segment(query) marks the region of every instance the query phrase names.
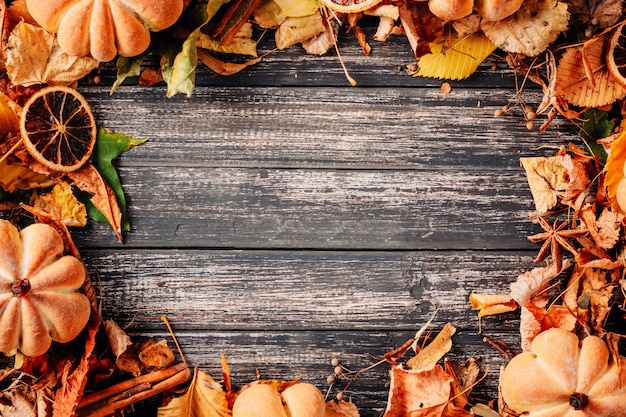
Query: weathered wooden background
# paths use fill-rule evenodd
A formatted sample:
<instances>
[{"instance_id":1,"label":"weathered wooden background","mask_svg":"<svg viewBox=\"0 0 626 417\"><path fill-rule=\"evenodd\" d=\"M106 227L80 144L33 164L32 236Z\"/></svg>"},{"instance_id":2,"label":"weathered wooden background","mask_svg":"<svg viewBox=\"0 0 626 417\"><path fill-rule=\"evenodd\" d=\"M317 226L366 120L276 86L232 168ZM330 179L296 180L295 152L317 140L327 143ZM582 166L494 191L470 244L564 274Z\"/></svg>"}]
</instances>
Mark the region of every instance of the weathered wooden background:
<instances>
[{"instance_id":1,"label":"weathered wooden background","mask_svg":"<svg viewBox=\"0 0 626 417\"><path fill-rule=\"evenodd\" d=\"M81 86L102 126L149 141L118 158L117 164L127 194L132 230L120 245L107 227L93 224L74 233L93 277L99 280L104 316L129 327L134 336L171 339L160 317L165 314L171 322L189 362L220 378L219 353L227 355L235 383L249 382L259 372L262 377L292 379L301 377L327 391L326 376L332 372L331 359L336 357L353 370L368 366L378 357L402 344L439 308L433 324L435 332L449 321L458 327L450 359L462 361L471 356L480 356L489 376L476 387L475 394L495 398L499 366L506 360L478 335L478 321L467 300L470 292L506 292L514 277L532 267L537 247L525 238L539 229L527 219L533 202L518 158L553 153L554 148L576 138L572 126L558 119L545 134L527 130L519 109L502 118L494 118L494 112L516 96L516 80L502 60L491 60L467 81L453 82L450 94L440 92L442 81L414 78L404 71L414 60L406 38L396 37L386 44L374 43L371 56L365 57L351 35L341 34L342 59L359 86L348 85L336 55L308 56L298 47L271 53L259 64L227 79L200 68L193 97L166 98L164 86L145 88L130 79L110 97L113 70L105 69L100 86ZM364 416L378 416L387 404L387 365L361 375L347 391ZM518 347L517 313L482 320L485 332ZM526 89L523 97L531 104L539 104L541 91ZM271 39L261 50L271 50Z\"/></svg>"}]
</instances>

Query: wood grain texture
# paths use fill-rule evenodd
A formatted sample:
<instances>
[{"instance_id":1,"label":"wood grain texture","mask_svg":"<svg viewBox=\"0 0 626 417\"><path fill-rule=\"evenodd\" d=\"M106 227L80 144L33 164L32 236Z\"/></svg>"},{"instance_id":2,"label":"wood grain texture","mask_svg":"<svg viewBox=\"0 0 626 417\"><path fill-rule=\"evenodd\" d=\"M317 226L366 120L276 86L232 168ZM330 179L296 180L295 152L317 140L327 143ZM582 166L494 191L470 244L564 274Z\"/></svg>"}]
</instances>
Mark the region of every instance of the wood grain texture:
<instances>
[{"instance_id":1,"label":"wood grain texture","mask_svg":"<svg viewBox=\"0 0 626 417\"><path fill-rule=\"evenodd\" d=\"M534 210L525 177L520 170L486 174L481 171L454 170L424 171L402 170L254 169L168 167L125 167L119 170L128 196L132 232L126 236L126 247L174 247L334 249L531 249L537 247L525 238L539 229L528 220L527 212ZM101 227L101 233L93 233L94 227L76 231L76 240L83 246L118 246L109 228Z\"/></svg>"},{"instance_id":2,"label":"wood grain texture","mask_svg":"<svg viewBox=\"0 0 626 417\"><path fill-rule=\"evenodd\" d=\"M575 139L573 126L558 118L545 134L527 130L519 107L514 107L510 116L496 118L493 113L513 98L513 89L471 88L455 89L448 95L443 95L438 88L349 88L303 87L283 88L221 87L198 87L191 98L177 96L168 100L162 88L129 87L121 88L110 97L106 88L94 87L84 90L101 124L113 130L148 139L147 143L134 149L119 160L119 164L172 166L253 167L364 169L410 169L433 170L467 169L486 170L519 170L519 157L532 155L554 153L551 148ZM542 96L534 91L525 97L529 103L538 103Z\"/></svg>"},{"instance_id":3,"label":"wood grain texture","mask_svg":"<svg viewBox=\"0 0 626 417\"><path fill-rule=\"evenodd\" d=\"M470 292L508 293L510 284L520 274L535 266L529 253L493 252L463 252L255 251L193 250L90 250L85 252L88 267L101 290L104 313L122 323L132 322L135 328L150 330L161 328L160 317L165 315L183 330L244 330L248 331L309 330L343 331L376 329L399 330L414 330L438 309L433 326L441 326L449 320L462 329L478 329L476 312L471 310L468 299ZM509 322L517 316L513 314L486 319L507 331L515 330L516 323Z\"/></svg>"}]
</instances>

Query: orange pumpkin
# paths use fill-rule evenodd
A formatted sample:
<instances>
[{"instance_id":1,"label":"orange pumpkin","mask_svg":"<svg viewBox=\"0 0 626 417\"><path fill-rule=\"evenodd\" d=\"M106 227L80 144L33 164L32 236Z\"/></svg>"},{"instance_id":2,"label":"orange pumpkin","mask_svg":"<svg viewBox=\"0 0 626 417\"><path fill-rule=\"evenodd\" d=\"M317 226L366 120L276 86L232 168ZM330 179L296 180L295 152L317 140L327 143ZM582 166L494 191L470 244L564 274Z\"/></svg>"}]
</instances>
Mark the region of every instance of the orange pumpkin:
<instances>
[{"instance_id":1,"label":"orange pumpkin","mask_svg":"<svg viewBox=\"0 0 626 417\"><path fill-rule=\"evenodd\" d=\"M251 384L238 394L232 408L232 417L325 417L325 402L322 393L313 385L306 383L299 383L292 385L280 392L275 384L259 382Z\"/></svg>"},{"instance_id":2,"label":"orange pumpkin","mask_svg":"<svg viewBox=\"0 0 626 417\"><path fill-rule=\"evenodd\" d=\"M91 313L91 305L87 297L79 291L87 277L85 268L82 262L74 256L64 255L64 247L62 238L53 227L45 224L33 224L19 231L14 225L5 220L0 220L0 351L6 355L14 355L18 350L27 356L39 356L46 352L53 341L68 342L75 338L87 324Z\"/></svg>"},{"instance_id":3,"label":"orange pumpkin","mask_svg":"<svg viewBox=\"0 0 626 417\"><path fill-rule=\"evenodd\" d=\"M604 341L597 336L588 336L580 342L576 335L566 330L553 328L545 331L537 335L532 342L531 351L525 352L513 358L504 370L501 381L501 389L503 398L509 407L518 413L528 417L614 417L623 415L626 408L626 358L621 357L617 360L613 360Z\"/></svg>"},{"instance_id":4,"label":"orange pumpkin","mask_svg":"<svg viewBox=\"0 0 626 417\"><path fill-rule=\"evenodd\" d=\"M150 45L150 32L163 30L173 25L182 13L184 0L26 0L27 7L34 20L49 32L58 33L58 42L62 49L70 55L83 56L90 53L97 61L105 62L113 60L118 53L123 56L131 57L143 53Z\"/></svg>"}]
</instances>

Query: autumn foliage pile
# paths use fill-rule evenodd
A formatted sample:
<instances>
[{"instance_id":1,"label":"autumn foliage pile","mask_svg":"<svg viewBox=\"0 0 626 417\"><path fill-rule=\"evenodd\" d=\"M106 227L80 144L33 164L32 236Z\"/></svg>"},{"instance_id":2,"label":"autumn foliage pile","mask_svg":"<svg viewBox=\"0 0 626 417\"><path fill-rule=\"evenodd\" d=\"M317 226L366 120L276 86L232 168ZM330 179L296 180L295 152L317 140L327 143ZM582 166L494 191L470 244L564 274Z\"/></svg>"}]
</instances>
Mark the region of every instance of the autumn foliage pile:
<instances>
[{"instance_id":1,"label":"autumn foliage pile","mask_svg":"<svg viewBox=\"0 0 626 417\"><path fill-rule=\"evenodd\" d=\"M69 247L73 247L66 226L84 226L89 218L110 224L120 242L129 229L124 194L111 160L142 141L98 128L93 150L71 170L48 164L25 144L24 114L37 110L29 106L45 86L64 86L52 90L53 95L77 85L77 81L94 81L103 62L115 61L117 73L112 92L132 76L145 86L165 83L167 97L194 92L197 66L201 63L219 75L231 75L263 60L256 41L270 30L277 52L298 45L308 54L340 53L337 42L341 30L356 38L365 55L369 55L374 41L382 44L392 36L404 36L416 59L406 67L411 75L457 81L470 76L497 50L516 74L541 86L544 99L532 110L524 100L522 87L501 115L519 106L530 123L543 114L542 131L559 115L578 125L579 135L551 156L522 159L537 211L528 216L544 230L528 238L539 245L536 268L520 275L504 294L486 294L479 288L469 299L480 317L520 310L521 353L503 375L530 373L548 355L545 340L555 337L569 348L563 355L600 353L594 368L602 378L569 387L566 393L547 390L540 403L524 400L535 396L502 387L506 397L487 403L474 402L469 395L482 374L475 358L460 364L446 360L455 326L447 324L436 337L424 337L429 323L401 348L387 354L377 363L391 365L389 399L384 416L440 416L445 417L543 415L544 406L558 396L560 410L595 410L602 405L613 412L626 406L626 381L619 341L624 337L626 252L624 228L626 213L626 67L626 35L622 1L530 0L508 2L510 7L500 14L495 0L457 1L368 0L363 2L324 0L171 1L136 0L127 2L58 0L49 8L36 1L18 0L0 3L2 58L0 86L0 207L18 225L35 220L57 225ZM287 414L289 392L308 391L317 416L358 417L356 405L340 398L322 403L317 391L299 381L264 380L234 387L224 358L222 385L201 370L191 371L163 341L135 342L113 322L102 322L94 310L85 329L75 340L49 351L50 340L33 358L18 352L14 366L1 372L0 415L107 416L160 393L166 396L158 415L229 417L237 400L258 390L271 393L277 415ZM369 37L361 26L365 18L375 22L375 33ZM336 364L336 378L359 376ZM10 297L20 292L20 286L10 282L5 288ZM547 382L560 382L556 371L544 375ZM74 28L79 16L89 22L89 27ZM599 392L611 398L610 404L598 403ZM510 359L512 350L492 341ZM415 355L402 364L400 359L412 351ZM3 349L15 354L16 344ZM346 79L356 85L346 67ZM182 390L171 391L187 381ZM14 334L2 328L0 334Z\"/></svg>"}]
</instances>

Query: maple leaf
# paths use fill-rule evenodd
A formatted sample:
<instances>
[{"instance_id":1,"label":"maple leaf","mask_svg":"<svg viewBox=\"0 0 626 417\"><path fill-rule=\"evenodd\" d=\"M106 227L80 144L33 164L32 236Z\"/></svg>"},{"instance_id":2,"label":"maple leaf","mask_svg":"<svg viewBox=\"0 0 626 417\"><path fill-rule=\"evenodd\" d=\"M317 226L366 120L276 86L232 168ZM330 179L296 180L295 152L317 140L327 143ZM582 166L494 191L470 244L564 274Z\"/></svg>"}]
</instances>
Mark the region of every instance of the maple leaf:
<instances>
[{"instance_id":1,"label":"maple leaf","mask_svg":"<svg viewBox=\"0 0 626 417\"><path fill-rule=\"evenodd\" d=\"M98 61L90 57L78 57L69 55L60 48L54 36L43 29L24 22L19 22L13 30L7 41L6 60L6 66L7 74L13 84L25 86L44 83L55 84L70 84L84 77L99 65Z\"/></svg>"},{"instance_id":2,"label":"maple leaf","mask_svg":"<svg viewBox=\"0 0 626 417\"><path fill-rule=\"evenodd\" d=\"M159 417L227 417L231 416L225 392L220 384L214 380L205 372L196 369L191 383L186 393L179 397L174 398L165 406L159 407L157 415Z\"/></svg>"},{"instance_id":3,"label":"maple leaf","mask_svg":"<svg viewBox=\"0 0 626 417\"><path fill-rule=\"evenodd\" d=\"M77 200L72 191L71 186L67 183L62 181L53 186L52 191L38 195L32 203L33 207L41 209L57 219L67 226L74 227L82 227L86 225L87 221L87 214L85 205Z\"/></svg>"},{"instance_id":4,"label":"maple leaf","mask_svg":"<svg viewBox=\"0 0 626 417\"><path fill-rule=\"evenodd\" d=\"M556 40L559 34L568 28L568 19L567 4L556 0L526 0L516 13L500 21L482 22L481 28L487 37L498 47L507 52L520 53L529 56L535 56L544 51L552 42Z\"/></svg>"}]
</instances>

